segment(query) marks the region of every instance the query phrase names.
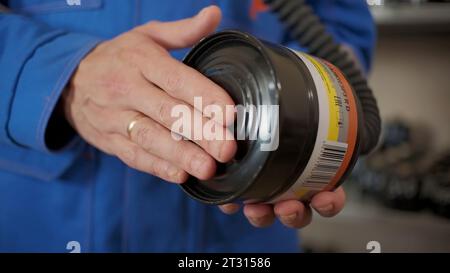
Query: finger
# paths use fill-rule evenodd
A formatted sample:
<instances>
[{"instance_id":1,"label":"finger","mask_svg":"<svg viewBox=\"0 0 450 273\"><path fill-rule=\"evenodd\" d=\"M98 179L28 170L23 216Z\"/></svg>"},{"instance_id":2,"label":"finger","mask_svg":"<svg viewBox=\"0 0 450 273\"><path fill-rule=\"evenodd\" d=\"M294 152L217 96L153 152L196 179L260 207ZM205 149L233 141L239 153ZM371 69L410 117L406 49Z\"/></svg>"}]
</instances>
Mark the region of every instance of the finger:
<instances>
[{"instance_id":1,"label":"finger","mask_svg":"<svg viewBox=\"0 0 450 273\"><path fill-rule=\"evenodd\" d=\"M201 147L208 153L220 162L226 162L232 159L237 149L237 145L231 132L217 123L203 116L191 106L179 100L175 99L156 87L149 84L142 79L141 81L135 81L133 88L135 91L133 97L130 97L130 106L143 113L168 129L185 137L193 141ZM183 124L183 126L174 126L176 121L184 119L184 115L188 115L188 120L192 124ZM215 130L205 130L207 126ZM130 121L124 121L126 125Z\"/></svg>"},{"instance_id":2,"label":"finger","mask_svg":"<svg viewBox=\"0 0 450 273\"><path fill-rule=\"evenodd\" d=\"M113 114L107 109L99 106L92 102L90 102L83 107L83 111L89 118L91 123L110 134L119 134L136 144L148 153L172 163L192 175L200 179L208 179L214 175L216 167L214 160L204 151L199 147L193 143L182 139L176 140L168 130L146 116L135 111L118 111ZM133 121L136 122L129 135L127 126Z\"/></svg>"},{"instance_id":3,"label":"finger","mask_svg":"<svg viewBox=\"0 0 450 273\"><path fill-rule=\"evenodd\" d=\"M256 227L265 227L269 226L274 222L275 216L274 214L272 205L264 204L246 204L244 207L244 214L252 225Z\"/></svg>"},{"instance_id":4,"label":"finger","mask_svg":"<svg viewBox=\"0 0 450 273\"><path fill-rule=\"evenodd\" d=\"M346 196L344 191L342 187L338 187L334 192L321 192L314 196L311 202L311 206L321 215L325 217L330 217L334 216L340 212L343 208L345 204Z\"/></svg>"},{"instance_id":5,"label":"finger","mask_svg":"<svg viewBox=\"0 0 450 273\"><path fill-rule=\"evenodd\" d=\"M181 127L169 126L177 120L172 115L170 108L185 106L188 113L195 112L193 108L183 104L177 105L175 100L159 90L145 90L148 92L136 92L135 100L136 98L135 107L170 130L192 140L217 160L221 162L227 162L233 157L237 149L237 145L229 131L213 121L203 117L199 114L202 122L192 121L190 128L194 127L194 130L185 130ZM88 100L85 104L82 110L89 119L93 125L101 131L109 133L120 133L127 138L128 135L127 128L128 124L141 114L135 111L119 111L113 112L109 109L101 106L90 100ZM214 122L214 134L208 133L204 130L204 126L209 126L207 125ZM201 132L201 138L194 138L194 132ZM141 93L144 93L140 99Z\"/></svg>"},{"instance_id":6,"label":"finger","mask_svg":"<svg viewBox=\"0 0 450 273\"><path fill-rule=\"evenodd\" d=\"M221 20L221 10L216 6L210 6L201 10L196 16L181 20L170 22L163 22L153 21L138 27L135 30L145 34L167 49L173 49L189 47L198 42L202 38L213 32L217 27Z\"/></svg>"},{"instance_id":7,"label":"finger","mask_svg":"<svg viewBox=\"0 0 450 273\"><path fill-rule=\"evenodd\" d=\"M168 130L149 118L143 117L136 122L130 134L130 140L141 147L146 151L168 161L173 163L197 178L204 180L210 178L214 175L216 168L215 160L199 147L192 142L181 139L175 140Z\"/></svg>"},{"instance_id":8,"label":"finger","mask_svg":"<svg viewBox=\"0 0 450 273\"><path fill-rule=\"evenodd\" d=\"M111 145L114 149L115 154L126 164L130 167L156 176L173 183L182 183L186 181L188 177L187 173L180 168L172 164L167 161L146 152L141 148L121 135L117 134L110 138Z\"/></svg>"},{"instance_id":9,"label":"finger","mask_svg":"<svg viewBox=\"0 0 450 273\"><path fill-rule=\"evenodd\" d=\"M222 212L229 215L234 214L239 211L240 207L240 205L235 203L228 203L230 204L220 205L219 207Z\"/></svg>"},{"instance_id":10,"label":"finger","mask_svg":"<svg viewBox=\"0 0 450 273\"><path fill-rule=\"evenodd\" d=\"M172 97L176 98L192 106L206 116L212 118L219 123L227 126L233 124L235 116L234 102L226 91L196 70L174 59L170 56L162 54L158 54L155 56L150 56L136 60L138 67L146 79L159 87ZM212 113L207 113L207 108L218 108L221 112L213 111L209 111ZM145 52L145 49L140 50Z\"/></svg>"},{"instance_id":11,"label":"finger","mask_svg":"<svg viewBox=\"0 0 450 273\"><path fill-rule=\"evenodd\" d=\"M80 132L81 136L90 144L109 154L113 154L117 156L130 167L159 177L170 182L177 183L182 183L186 181L188 177L187 173L181 169L160 158L147 153L136 145L120 135L101 134L84 116L82 117L83 128Z\"/></svg>"},{"instance_id":12,"label":"finger","mask_svg":"<svg viewBox=\"0 0 450 273\"><path fill-rule=\"evenodd\" d=\"M289 200L285 201L282 201L274 205L274 209L275 213L281 222L286 226L292 228L302 228L311 223L312 217L311 208L307 207L302 203L296 200Z\"/></svg>"}]
</instances>

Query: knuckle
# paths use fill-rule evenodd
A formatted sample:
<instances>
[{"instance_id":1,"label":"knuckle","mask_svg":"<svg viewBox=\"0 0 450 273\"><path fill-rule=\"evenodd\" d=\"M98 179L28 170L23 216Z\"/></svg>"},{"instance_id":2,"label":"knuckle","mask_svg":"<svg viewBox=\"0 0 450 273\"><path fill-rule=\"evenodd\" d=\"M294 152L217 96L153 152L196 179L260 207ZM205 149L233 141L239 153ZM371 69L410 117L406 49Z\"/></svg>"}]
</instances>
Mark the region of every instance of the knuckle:
<instances>
[{"instance_id":1,"label":"knuckle","mask_svg":"<svg viewBox=\"0 0 450 273\"><path fill-rule=\"evenodd\" d=\"M215 162L213 158L204 154L193 151L195 152L187 153L185 154L190 154L190 156L186 155L184 159L183 160L183 165L187 166L186 168L190 169L195 175L197 177L201 179L208 179L214 174L216 166Z\"/></svg>"},{"instance_id":2,"label":"knuckle","mask_svg":"<svg viewBox=\"0 0 450 273\"><path fill-rule=\"evenodd\" d=\"M171 116L171 112L173 108L173 104L167 101L160 101L157 107L157 117L159 122L163 124L168 124L169 120Z\"/></svg>"},{"instance_id":3,"label":"knuckle","mask_svg":"<svg viewBox=\"0 0 450 273\"><path fill-rule=\"evenodd\" d=\"M182 183L186 182L189 177L189 176L185 171L181 170L182 171L179 171L177 175L174 179L174 181L178 183Z\"/></svg>"},{"instance_id":4,"label":"knuckle","mask_svg":"<svg viewBox=\"0 0 450 273\"><path fill-rule=\"evenodd\" d=\"M164 174L163 168L161 166L160 162L157 160L153 160L150 164L150 172L154 175L158 177L162 177Z\"/></svg>"},{"instance_id":5,"label":"knuckle","mask_svg":"<svg viewBox=\"0 0 450 273\"><path fill-rule=\"evenodd\" d=\"M138 162L137 163L138 157L138 148L134 146L131 145L125 149L122 150L118 156L128 165L131 167L136 167Z\"/></svg>"},{"instance_id":6,"label":"knuckle","mask_svg":"<svg viewBox=\"0 0 450 273\"><path fill-rule=\"evenodd\" d=\"M104 75L100 78L100 86L104 88L107 92L108 99L113 100L126 96L128 96L131 91L131 87L126 78L123 74L119 73L111 72Z\"/></svg>"},{"instance_id":7,"label":"knuckle","mask_svg":"<svg viewBox=\"0 0 450 273\"><path fill-rule=\"evenodd\" d=\"M152 149L152 148L154 144L153 138L151 137L152 131L150 127L148 126L139 126L135 131L135 140L138 145L143 147L146 149Z\"/></svg>"},{"instance_id":8,"label":"knuckle","mask_svg":"<svg viewBox=\"0 0 450 273\"><path fill-rule=\"evenodd\" d=\"M120 48L117 54L120 61L132 67L133 68L138 68L138 64L140 64L145 57L146 59L146 54L144 50L143 50L138 46L134 46L130 45L130 46Z\"/></svg>"},{"instance_id":9,"label":"knuckle","mask_svg":"<svg viewBox=\"0 0 450 273\"><path fill-rule=\"evenodd\" d=\"M184 79L180 72L179 72L176 70L172 71L170 72L172 73L167 73L167 75L165 75L165 79L164 83L165 85L165 89L170 92L175 92L179 90L183 85Z\"/></svg>"},{"instance_id":10,"label":"knuckle","mask_svg":"<svg viewBox=\"0 0 450 273\"><path fill-rule=\"evenodd\" d=\"M162 169L163 169L164 177L173 182L181 181L180 180L180 175L181 173L179 169L173 166L172 166L168 163L164 163Z\"/></svg>"},{"instance_id":11,"label":"knuckle","mask_svg":"<svg viewBox=\"0 0 450 273\"><path fill-rule=\"evenodd\" d=\"M175 155L177 155L176 157L179 161L179 163L183 166L190 166L191 161L196 155L187 144L182 141L175 145L174 152Z\"/></svg>"}]
</instances>

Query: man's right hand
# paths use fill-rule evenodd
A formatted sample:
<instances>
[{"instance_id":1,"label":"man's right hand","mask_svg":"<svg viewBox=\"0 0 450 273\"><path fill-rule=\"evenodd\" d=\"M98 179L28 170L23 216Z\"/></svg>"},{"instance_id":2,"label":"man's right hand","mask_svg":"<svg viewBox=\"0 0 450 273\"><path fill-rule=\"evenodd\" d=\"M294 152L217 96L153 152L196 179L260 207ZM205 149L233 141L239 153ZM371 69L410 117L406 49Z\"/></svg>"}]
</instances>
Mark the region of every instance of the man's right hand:
<instances>
[{"instance_id":1,"label":"man's right hand","mask_svg":"<svg viewBox=\"0 0 450 273\"><path fill-rule=\"evenodd\" d=\"M111 40L102 43L83 59L63 96L63 103L66 117L73 127L88 143L109 154L115 155L130 167L152 174L169 181L183 183L190 174L200 179L207 179L214 175L216 166L214 161L224 162L229 161L236 151L236 142L232 140L184 140L178 141L172 137L170 130L175 119L170 114L175 105L186 105L192 111L199 111L205 124L210 118L204 113L204 109L194 109L194 97L202 97L203 107L210 105L219 105L226 114L224 119L214 119L217 124L216 128L223 131L222 135L229 134L225 127L234 121L234 112L224 106L235 104L223 89L193 69L174 59L169 55L168 50L189 47L215 30L221 20L221 13L217 7L212 6L204 9L195 17L173 22L163 23L154 21L138 27ZM130 133L127 128L133 120L137 121ZM193 139L191 134L183 136L189 139Z\"/></svg>"}]
</instances>

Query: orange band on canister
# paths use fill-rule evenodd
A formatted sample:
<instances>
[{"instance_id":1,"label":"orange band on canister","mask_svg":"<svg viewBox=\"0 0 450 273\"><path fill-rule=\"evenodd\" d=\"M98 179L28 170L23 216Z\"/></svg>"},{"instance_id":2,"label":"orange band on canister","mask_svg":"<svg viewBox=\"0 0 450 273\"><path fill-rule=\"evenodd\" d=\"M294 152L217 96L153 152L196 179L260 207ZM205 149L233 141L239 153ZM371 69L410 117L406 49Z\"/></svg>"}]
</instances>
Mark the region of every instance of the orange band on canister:
<instances>
[{"instance_id":1,"label":"orange band on canister","mask_svg":"<svg viewBox=\"0 0 450 273\"><path fill-rule=\"evenodd\" d=\"M332 190L339 181L349 166L356 146L358 126L357 106L353 91L350 85L340 70L330 63L325 61L324 62L333 72L338 78L345 95L348 100L349 110L349 120L348 135L347 139L348 147L341 166L330 183L324 190Z\"/></svg>"}]
</instances>

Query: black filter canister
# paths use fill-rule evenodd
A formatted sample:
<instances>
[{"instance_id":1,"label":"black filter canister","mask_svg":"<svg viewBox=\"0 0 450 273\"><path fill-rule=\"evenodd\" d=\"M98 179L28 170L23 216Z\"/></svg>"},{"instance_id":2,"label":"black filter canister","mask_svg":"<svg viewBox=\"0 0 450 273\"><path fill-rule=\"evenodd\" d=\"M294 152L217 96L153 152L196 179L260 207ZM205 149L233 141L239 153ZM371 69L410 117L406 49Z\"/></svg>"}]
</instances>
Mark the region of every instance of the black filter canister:
<instances>
[{"instance_id":1,"label":"black filter canister","mask_svg":"<svg viewBox=\"0 0 450 273\"><path fill-rule=\"evenodd\" d=\"M310 200L313 195L321 191L331 191L340 185L352 168L357 158L361 128L361 110L357 99L350 85L339 69L327 62L318 58L258 39L246 33L232 30L219 32L204 39L192 49L184 59L184 63L194 68L225 89L233 98L237 106L237 122L233 129L238 138L238 151L234 159L226 164L219 164L216 175L211 179L203 181L191 177L181 187L192 197L207 204L222 204L236 201L255 202L272 202L288 199Z\"/></svg>"}]
</instances>

